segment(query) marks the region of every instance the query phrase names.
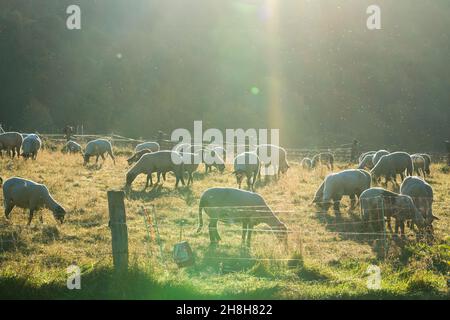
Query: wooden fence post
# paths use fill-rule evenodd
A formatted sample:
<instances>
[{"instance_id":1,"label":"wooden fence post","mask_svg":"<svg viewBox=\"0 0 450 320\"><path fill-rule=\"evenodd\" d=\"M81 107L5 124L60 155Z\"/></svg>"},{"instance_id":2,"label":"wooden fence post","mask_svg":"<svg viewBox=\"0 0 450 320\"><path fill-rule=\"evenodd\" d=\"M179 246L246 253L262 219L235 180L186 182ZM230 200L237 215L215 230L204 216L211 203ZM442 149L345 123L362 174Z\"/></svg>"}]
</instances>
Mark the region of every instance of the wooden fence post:
<instances>
[{"instance_id":1,"label":"wooden fence post","mask_svg":"<svg viewBox=\"0 0 450 320\"><path fill-rule=\"evenodd\" d=\"M110 219L109 222L109 226L111 230L112 242L113 263L116 271L121 272L127 271L128 267L128 234L126 222L126 218L124 200L124 191L107 191L109 214Z\"/></svg>"}]
</instances>

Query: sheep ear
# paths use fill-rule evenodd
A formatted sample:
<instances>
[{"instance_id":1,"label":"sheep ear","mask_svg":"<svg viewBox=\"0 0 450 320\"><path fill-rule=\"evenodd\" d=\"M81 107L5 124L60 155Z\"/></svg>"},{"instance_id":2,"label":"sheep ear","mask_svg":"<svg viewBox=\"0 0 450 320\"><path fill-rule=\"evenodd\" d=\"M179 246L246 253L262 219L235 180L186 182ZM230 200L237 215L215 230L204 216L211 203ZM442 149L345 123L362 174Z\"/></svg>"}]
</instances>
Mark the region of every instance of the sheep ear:
<instances>
[{"instance_id":1,"label":"sheep ear","mask_svg":"<svg viewBox=\"0 0 450 320\"><path fill-rule=\"evenodd\" d=\"M431 219L432 217L432 221L435 220L441 220L436 216L432 215Z\"/></svg>"}]
</instances>

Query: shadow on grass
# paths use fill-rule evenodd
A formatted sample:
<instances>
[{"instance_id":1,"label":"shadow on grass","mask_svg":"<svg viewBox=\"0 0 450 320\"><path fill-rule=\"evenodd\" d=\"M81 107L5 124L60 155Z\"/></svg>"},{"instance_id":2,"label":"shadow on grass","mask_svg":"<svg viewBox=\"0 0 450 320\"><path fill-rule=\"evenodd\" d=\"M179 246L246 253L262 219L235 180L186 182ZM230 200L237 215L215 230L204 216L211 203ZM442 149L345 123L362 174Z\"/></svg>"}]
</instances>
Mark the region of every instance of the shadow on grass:
<instances>
[{"instance_id":1,"label":"shadow on grass","mask_svg":"<svg viewBox=\"0 0 450 320\"><path fill-rule=\"evenodd\" d=\"M384 240L383 230L372 230L367 227L367 222L362 220L356 208L355 210L349 210L345 213L341 212L341 216L333 216L325 212L316 212L315 218L325 225L326 229L332 232L338 233L339 237L343 240L349 240L364 244L368 244L372 248L373 252L377 254L378 258L382 258L385 254L383 246Z\"/></svg>"},{"instance_id":2,"label":"shadow on grass","mask_svg":"<svg viewBox=\"0 0 450 320\"><path fill-rule=\"evenodd\" d=\"M68 290L64 280L41 284L30 282L25 277L0 277L0 299L56 299L61 300L72 299L76 300L93 299L110 299L115 300L128 299L169 300L192 299L198 300L207 299L279 299L283 294L284 289L280 284L270 283L265 287L243 292L222 294L214 293L203 293L200 289L189 283L161 283L153 279L149 273L133 267L124 275L119 278L111 268L103 267L82 275L81 290ZM405 294L384 290L371 291L357 295L345 292L333 292L319 297L323 299L446 299L445 295L435 290L430 291L428 287L415 288L413 292L409 292ZM313 270L305 269L298 274L307 281L324 280L324 276ZM305 298L309 298L306 293Z\"/></svg>"}]
</instances>

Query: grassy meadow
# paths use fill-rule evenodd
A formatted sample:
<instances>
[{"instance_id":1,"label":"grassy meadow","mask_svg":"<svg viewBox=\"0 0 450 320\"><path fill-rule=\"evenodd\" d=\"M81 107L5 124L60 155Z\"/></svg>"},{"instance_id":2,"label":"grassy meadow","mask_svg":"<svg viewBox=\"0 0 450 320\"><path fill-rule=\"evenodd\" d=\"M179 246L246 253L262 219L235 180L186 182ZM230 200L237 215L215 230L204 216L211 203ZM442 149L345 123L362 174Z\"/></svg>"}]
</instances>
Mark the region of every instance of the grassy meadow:
<instances>
[{"instance_id":1,"label":"grassy meadow","mask_svg":"<svg viewBox=\"0 0 450 320\"><path fill-rule=\"evenodd\" d=\"M133 190L126 198L126 206L129 238L130 270L122 279L116 279L112 268L111 237L108 225L107 190L123 188L128 167L126 157L132 150L116 150L117 157L115 167L110 159L84 167L81 155L72 155L45 150L38 155L37 161L0 158L0 175L3 179L18 176L46 184L54 198L66 208L67 213L64 224L58 225L49 210L42 210L44 224L35 215L31 226L26 226L27 212L17 208L13 209L10 222L1 213L0 220L0 298L112 299L218 299L222 298L293 299L358 299L371 298L406 299L449 298L447 284L450 268L450 180L444 164L432 164L432 176L427 180L435 190L434 214L441 219L435 222L436 241L430 245L416 241L410 230L406 241L398 241L387 235L388 251L385 260L380 257L380 240L372 240L361 234L359 209L349 213L349 198L342 200L342 218L337 221L331 209L325 215L310 204L315 191L328 172L325 167L310 172L304 170L293 159L287 175L276 181L264 178L257 185L256 191L264 196L268 203L290 230L287 250L283 247L265 225L257 226L261 231L253 234L251 250L241 249L241 225L218 224L222 240L217 248L210 248L206 215L202 233L196 234L199 197L206 188L217 186L236 187L235 179L229 166L224 174L214 171L206 175L202 164L194 177L194 186L174 189L175 178L169 174L167 181L143 191L145 176L140 176L133 184ZM180 240L179 222L185 220L182 239L188 241L195 253L195 265L182 269L177 267L172 257L173 245ZM81 290L68 290L66 268L72 264L78 265L82 269ZM381 290L367 289L367 268L372 264L381 268ZM148 234L144 220L143 209L152 212L153 205L155 209L161 246L156 242L157 235L151 230ZM338 163L335 170L347 168L348 164Z\"/></svg>"}]
</instances>

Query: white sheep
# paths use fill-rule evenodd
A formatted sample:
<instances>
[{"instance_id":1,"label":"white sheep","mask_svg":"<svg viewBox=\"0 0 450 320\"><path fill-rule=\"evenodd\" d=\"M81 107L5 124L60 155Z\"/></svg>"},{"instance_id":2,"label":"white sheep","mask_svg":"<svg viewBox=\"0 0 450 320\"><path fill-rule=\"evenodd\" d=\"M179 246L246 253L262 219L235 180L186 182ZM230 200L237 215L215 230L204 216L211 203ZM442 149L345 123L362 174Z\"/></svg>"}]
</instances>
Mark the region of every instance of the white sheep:
<instances>
[{"instance_id":1,"label":"white sheep","mask_svg":"<svg viewBox=\"0 0 450 320\"><path fill-rule=\"evenodd\" d=\"M158 183L160 182L160 178L159 174L169 172L174 172L176 179L175 187L177 188L180 180L184 186L185 185L183 177L183 160L179 152L171 151L156 151L158 152L144 154L127 173L126 178L126 183L125 188L130 190L132 182L133 182L139 174L147 174L147 179L144 191L148 186L150 180L150 185L154 185L151 176L153 172L158 173Z\"/></svg>"},{"instance_id":2,"label":"white sheep","mask_svg":"<svg viewBox=\"0 0 450 320\"><path fill-rule=\"evenodd\" d=\"M61 151L63 152L76 153L82 153L82 149L81 145L76 142L72 140L69 140L64 146Z\"/></svg>"},{"instance_id":3,"label":"white sheep","mask_svg":"<svg viewBox=\"0 0 450 320\"><path fill-rule=\"evenodd\" d=\"M366 154L361 160L359 164L358 169L367 169L365 168L372 169L373 167L373 154Z\"/></svg>"},{"instance_id":4,"label":"white sheep","mask_svg":"<svg viewBox=\"0 0 450 320\"><path fill-rule=\"evenodd\" d=\"M267 173L268 168L272 166L275 177L279 179L280 175L286 173L290 167L287 160L287 153L285 149L276 145L266 144L257 145L256 152L260 160L264 158L263 155L268 158L268 162L262 162L263 165Z\"/></svg>"},{"instance_id":5,"label":"white sheep","mask_svg":"<svg viewBox=\"0 0 450 320\"><path fill-rule=\"evenodd\" d=\"M16 132L8 132L4 133L0 133L0 153L4 150L6 150L9 155L10 153L13 159L16 154L19 159L20 155L20 151L22 144L23 140L23 136L20 133Z\"/></svg>"},{"instance_id":6,"label":"white sheep","mask_svg":"<svg viewBox=\"0 0 450 320\"><path fill-rule=\"evenodd\" d=\"M371 177L369 172L359 169L348 169L337 173L329 174L324 180L317 190L313 200L319 207L326 211L327 211L331 204L334 203L334 209L336 216L340 216L340 201L344 195L348 195L351 200L351 211L356 206L356 198L360 196L362 192L371 187Z\"/></svg>"},{"instance_id":7,"label":"white sheep","mask_svg":"<svg viewBox=\"0 0 450 320\"><path fill-rule=\"evenodd\" d=\"M42 144L41 140L39 136L35 134L29 134L24 139L22 145L22 156L26 159L30 158L30 157L34 160L36 160L37 156L38 153L41 148Z\"/></svg>"},{"instance_id":8,"label":"white sheep","mask_svg":"<svg viewBox=\"0 0 450 320\"><path fill-rule=\"evenodd\" d=\"M63 207L54 200L46 186L32 181L17 177L13 177L6 180L3 184L3 190L5 214L6 218L9 219L12 209L16 206L25 209L29 209L28 226L31 222L35 211L43 208L47 208L52 211L55 219L61 223L63 223L65 214L66 212ZM42 223L42 215L40 219Z\"/></svg>"},{"instance_id":9,"label":"white sheep","mask_svg":"<svg viewBox=\"0 0 450 320\"><path fill-rule=\"evenodd\" d=\"M107 153L112 158L114 165L115 163L115 159L110 141L109 141L105 139L97 139L89 142L86 146L85 152L83 156L84 158L84 162L85 166L88 163L91 156L96 156L96 163L98 163L98 160L100 155L105 162L105 158L104 154Z\"/></svg>"},{"instance_id":10,"label":"white sheep","mask_svg":"<svg viewBox=\"0 0 450 320\"><path fill-rule=\"evenodd\" d=\"M402 182L404 180L405 172L410 177L413 173L413 163L411 157L408 153L404 152L395 152L388 154L381 157L371 171L372 177L374 181L378 181L382 176L385 177L385 184L387 185L388 181L391 181L392 177L394 179L394 183L396 183L396 175L400 174Z\"/></svg>"},{"instance_id":11,"label":"white sheep","mask_svg":"<svg viewBox=\"0 0 450 320\"><path fill-rule=\"evenodd\" d=\"M237 182L240 190L242 182L244 175L247 179L247 185L249 189L254 190L254 185L256 181L256 178L259 173L260 169L260 160L256 153L252 152L243 152L235 157L234 162L234 169L233 174L235 174Z\"/></svg>"},{"instance_id":12,"label":"white sheep","mask_svg":"<svg viewBox=\"0 0 450 320\"><path fill-rule=\"evenodd\" d=\"M411 157L413 164L414 171L419 177L422 172L422 175L425 179L426 175L425 170L426 162L425 158L420 155L416 154L412 154Z\"/></svg>"},{"instance_id":13,"label":"white sheep","mask_svg":"<svg viewBox=\"0 0 450 320\"><path fill-rule=\"evenodd\" d=\"M203 224L202 212L204 211L209 217L209 232L211 244L216 244L221 239L217 230L217 224L219 220L226 223L242 223L243 228L242 237L242 244L250 247L251 237L253 229L257 224L265 223L270 226L280 241L287 245L287 229L285 224L279 220L271 209L267 204L262 196L256 193L233 188L219 188L210 188L203 192L200 199L198 217L199 222L197 232L198 233L202 230Z\"/></svg>"},{"instance_id":14,"label":"white sheep","mask_svg":"<svg viewBox=\"0 0 450 320\"><path fill-rule=\"evenodd\" d=\"M362 219L367 222L367 226L378 231L384 230L384 219L386 219L389 229L393 233L391 225L391 218L394 217L396 221L395 226L395 234L398 234L398 230L401 229L401 234L404 238L404 222L408 220L413 220L415 224L422 228L424 225L424 219L422 215L415 206L411 197L407 195L403 195L392 192L382 188L375 187L365 190L360 197L360 204Z\"/></svg>"},{"instance_id":15,"label":"white sheep","mask_svg":"<svg viewBox=\"0 0 450 320\"><path fill-rule=\"evenodd\" d=\"M328 169L333 170L334 170L334 157L332 153L328 152L324 152L322 153L316 154L312 159L312 168L316 168L319 164L326 165Z\"/></svg>"},{"instance_id":16,"label":"white sheep","mask_svg":"<svg viewBox=\"0 0 450 320\"><path fill-rule=\"evenodd\" d=\"M411 197L417 209L421 212L427 226L431 233L433 232L432 224L434 220L439 220L435 215L434 217L432 207L433 201L433 188L428 183L421 179L413 176L414 177L407 177L403 182L400 187L400 194L407 195ZM411 227L413 228L413 224Z\"/></svg>"},{"instance_id":17,"label":"white sheep","mask_svg":"<svg viewBox=\"0 0 450 320\"><path fill-rule=\"evenodd\" d=\"M221 173L223 173L225 169L225 162L221 155L224 153L219 150L221 149L215 149L219 147L215 147L211 149L209 148L201 150L203 154L203 156L202 160L205 165L205 173L211 172L212 171L212 167L214 167Z\"/></svg>"},{"instance_id":18,"label":"white sheep","mask_svg":"<svg viewBox=\"0 0 450 320\"><path fill-rule=\"evenodd\" d=\"M361 162L365 156L369 155L373 156L377 151L370 151L362 153L359 157L359 163L361 163Z\"/></svg>"},{"instance_id":19,"label":"white sheep","mask_svg":"<svg viewBox=\"0 0 450 320\"><path fill-rule=\"evenodd\" d=\"M430 167L431 163L431 156L429 154L421 153L418 153L411 155L412 157L417 155L422 156L425 162L424 167L424 172L428 175L432 174L431 173Z\"/></svg>"},{"instance_id":20,"label":"white sheep","mask_svg":"<svg viewBox=\"0 0 450 320\"><path fill-rule=\"evenodd\" d=\"M160 147L159 143L155 142L145 142L138 144L135 148L135 153L136 153L145 149L148 149L153 152L160 151Z\"/></svg>"},{"instance_id":21,"label":"white sheep","mask_svg":"<svg viewBox=\"0 0 450 320\"><path fill-rule=\"evenodd\" d=\"M378 150L377 152L373 154L372 163L374 167L378 162L382 156L387 155L391 152L388 151L386 150L381 149L383 150Z\"/></svg>"},{"instance_id":22,"label":"white sheep","mask_svg":"<svg viewBox=\"0 0 450 320\"><path fill-rule=\"evenodd\" d=\"M306 157L302 159L301 164L302 168L307 170L311 170L312 168L312 160L310 158Z\"/></svg>"}]
</instances>

